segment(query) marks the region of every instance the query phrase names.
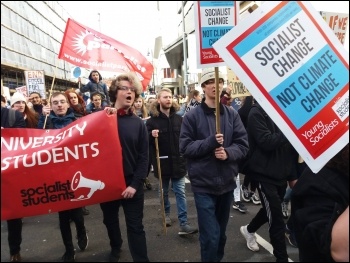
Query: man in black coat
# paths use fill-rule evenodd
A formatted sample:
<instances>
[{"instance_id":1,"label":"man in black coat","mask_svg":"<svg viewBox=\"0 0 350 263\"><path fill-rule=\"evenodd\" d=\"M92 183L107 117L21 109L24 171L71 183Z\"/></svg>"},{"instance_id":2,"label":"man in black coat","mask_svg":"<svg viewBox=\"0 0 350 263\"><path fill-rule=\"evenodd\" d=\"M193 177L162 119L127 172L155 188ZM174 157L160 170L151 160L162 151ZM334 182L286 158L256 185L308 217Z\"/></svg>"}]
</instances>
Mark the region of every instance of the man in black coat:
<instances>
[{"instance_id":1,"label":"man in black coat","mask_svg":"<svg viewBox=\"0 0 350 263\"><path fill-rule=\"evenodd\" d=\"M170 89L164 88L158 93L157 98L158 102L152 104L151 111L151 118L147 120L146 124L150 137L150 155L152 159L152 164L154 168L155 177L159 178L159 172L161 172L162 182L164 197L164 203L166 218L166 226L171 226L172 222L170 216L170 202L168 197L170 181L171 179L172 188L176 197L177 210L180 227L179 235L183 235L197 233L197 229L189 225L187 221L187 204L185 192L185 176L187 172L185 160L179 151L179 144L180 130L182 122L182 117L176 113L179 109L179 105L173 101L172 93ZM158 136L159 155L161 171L158 171L155 140Z\"/></svg>"}]
</instances>

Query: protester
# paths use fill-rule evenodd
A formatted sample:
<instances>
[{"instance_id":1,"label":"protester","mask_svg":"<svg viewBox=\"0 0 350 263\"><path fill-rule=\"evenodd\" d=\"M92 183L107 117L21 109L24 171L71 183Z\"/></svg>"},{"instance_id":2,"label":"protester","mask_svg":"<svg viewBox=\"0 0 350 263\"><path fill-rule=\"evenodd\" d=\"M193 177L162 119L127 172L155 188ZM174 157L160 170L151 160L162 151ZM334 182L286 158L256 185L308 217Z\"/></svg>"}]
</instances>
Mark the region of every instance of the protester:
<instances>
[{"instance_id":1,"label":"protester","mask_svg":"<svg viewBox=\"0 0 350 263\"><path fill-rule=\"evenodd\" d=\"M297 153L277 126L256 101L249 112L247 123L247 129L248 133L250 150L247 171L251 176L251 180L256 180L258 187L258 192L261 200L263 200L262 207L248 225L240 227L240 231L246 240L248 248L253 251L258 251L259 247L256 241L255 232L265 223L269 222L269 232L274 254L278 262L288 262L288 256L286 248L285 235L285 225L282 214L281 203L286 190L287 181L291 181L297 178L295 166L298 155Z\"/></svg>"},{"instance_id":2,"label":"protester","mask_svg":"<svg viewBox=\"0 0 350 263\"><path fill-rule=\"evenodd\" d=\"M90 112L87 113L92 113L100 111L104 109L105 107L102 106L102 95L100 93L94 92L96 93L92 93L91 96L92 107Z\"/></svg>"},{"instance_id":3,"label":"protester","mask_svg":"<svg viewBox=\"0 0 350 263\"><path fill-rule=\"evenodd\" d=\"M84 100L79 93L80 93L79 90L69 89L70 90L66 90L65 93L66 96L69 100L70 107L73 111L75 118L78 119L87 115L88 114L86 110L86 105ZM84 215L89 215L90 213L88 209L84 206L83 208L82 206L83 214Z\"/></svg>"},{"instance_id":4,"label":"protester","mask_svg":"<svg viewBox=\"0 0 350 263\"><path fill-rule=\"evenodd\" d=\"M22 217L21 218L8 220L7 221L8 241L10 253L10 262L21 262L22 260L20 253L22 240ZM25 128L26 124L22 113L18 111L15 111L6 107L2 105L1 108L1 129L6 128ZM13 120L11 120L10 111L14 111ZM1 96L1 101L7 100L2 94Z\"/></svg>"},{"instance_id":5,"label":"protester","mask_svg":"<svg viewBox=\"0 0 350 263\"><path fill-rule=\"evenodd\" d=\"M139 97L142 91L142 85L137 76L132 73L119 74L116 79L112 81L109 93L112 103L114 103L114 110L108 107L104 110L108 112L113 112L117 114L118 132L122 148L124 177L125 175L126 188L122 194L123 199L106 202L100 204L103 214L103 222L106 227L110 241L111 251L109 259L112 262L119 262L121 247L123 242L119 222L119 207L123 207L126 224L129 249L132 257L135 262L148 262L146 239L143 223L144 195L143 183L147 174L148 162L148 135L146 127L142 120L133 113L131 109L135 99Z\"/></svg>"},{"instance_id":6,"label":"protester","mask_svg":"<svg viewBox=\"0 0 350 263\"><path fill-rule=\"evenodd\" d=\"M194 108L200 105L202 98L200 92L197 90L192 90L189 95L189 100L186 104L185 112L183 116L188 112Z\"/></svg>"},{"instance_id":7,"label":"protester","mask_svg":"<svg viewBox=\"0 0 350 263\"><path fill-rule=\"evenodd\" d=\"M38 92L31 92L29 96L29 99L32 104L33 104L33 108L38 114L42 114L42 110L43 106L42 97L40 93Z\"/></svg>"},{"instance_id":8,"label":"protester","mask_svg":"<svg viewBox=\"0 0 350 263\"><path fill-rule=\"evenodd\" d=\"M85 85L81 85L81 82L80 85L80 90L82 93L86 92L90 92L90 94L97 92L101 94L102 98L102 106L105 107L110 106L110 97L109 97L107 85L103 82L102 81L102 77L98 70L92 70L89 75L89 78L90 82L89 82ZM89 113L92 109L92 104L91 102L87 105L86 109ZM80 78L78 81L80 82Z\"/></svg>"},{"instance_id":9,"label":"protester","mask_svg":"<svg viewBox=\"0 0 350 263\"><path fill-rule=\"evenodd\" d=\"M184 116L180 134L180 152L187 160L188 173L195 201L199 230L199 236L201 251L201 260L205 262L220 262L224 255L224 250L226 242L226 229L229 218L232 199L233 191L236 186L235 181L235 176L238 172L238 162L248 153L248 140L246 131L241 121L237 112L231 108L220 104L220 113L216 113L215 86L215 72L213 68L208 68L203 70L202 76L200 81L205 97L199 106L191 110ZM216 114L220 114L220 133L216 133ZM219 89L222 90L224 81L222 76L219 72Z\"/></svg>"},{"instance_id":10,"label":"protester","mask_svg":"<svg viewBox=\"0 0 350 263\"><path fill-rule=\"evenodd\" d=\"M180 106L172 99L172 93L170 89L164 88L157 93L157 103L153 103L151 108L152 116L146 123L148 131L150 135L150 154L152 158L152 162L154 169L155 176L159 179L159 175L161 172L162 185L163 189L159 189L159 191L163 191L163 200L166 217L166 226L171 226L172 222L170 216L170 211L171 205L169 199L169 187L171 183L176 199L177 211L180 228L178 235L194 234L198 232L198 230L188 224L187 211L187 203L185 191L185 176L187 173L186 164L185 160L179 151L179 139L182 117L176 114ZM159 157L157 155L156 146L154 138L158 138ZM160 164L160 171L158 171L157 158L159 158Z\"/></svg>"},{"instance_id":11,"label":"protester","mask_svg":"<svg viewBox=\"0 0 350 263\"><path fill-rule=\"evenodd\" d=\"M299 251L299 258L300 262L349 262L349 143L344 148L335 155L319 172L314 173L307 166L298 181L292 189L291 206L291 210L293 217L293 224Z\"/></svg>"},{"instance_id":12,"label":"protester","mask_svg":"<svg viewBox=\"0 0 350 263\"><path fill-rule=\"evenodd\" d=\"M133 106L134 108L134 112L136 115L137 116L143 120L146 125L146 121L151 117L149 115L149 111L145 104L144 99L140 96L136 99L135 100ZM151 158L149 158L149 163L147 175L144 182L144 188L149 189L147 190L152 190L152 186L148 177L150 169L151 169Z\"/></svg>"},{"instance_id":13,"label":"protester","mask_svg":"<svg viewBox=\"0 0 350 263\"><path fill-rule=\"evenodd\" d=\"M26 98L20 93L16 92L12 95L11 100L11 106L13 109L18 111L22 113L25 120L26 126L26 128L37 128L39 118L39 114L36 112L31 110L28 106L26 102Z\"/></svg>"},{"instance_id":14,"label":"protester","mask_svg":"<svg viewBox=\"0 0 350 263\"><path fill-rule=\"evenodd\" d=\"M81 95L77 93L74 89L69 89L65 91L65 94L69 100L70 108L73 110L75 118L78 119L87 115L88 114L86 110L86 105L84 100L81 96Z\"/></svg>"},{"instance_id":15,"label":"protester","mask_svg":"<svg viewBox=\"0 0 350 263\"><path fill-rule=\"evenodd\" d=\"M86 249L88 245L88 238L85 227L84 223L83 210L82 208L76 208L58 212L59 216L60 229L63 241L66 251L62 258L64 262L70 262L75 261L75 251L72 239L72 234L70 224L70 220L74 221L76 227L78 243L78 246L82 251ZM51 100L49 104L43 107L42 113L38 124L38 128L42 129L44 126L45 120L47 117L47 120L45 128L59 129L64 127L76 120L76 118L73 111L70 107L68 98L65 94L60 92L56 92L51 95Z\"/></svg>"},{"instance_id":16,"label":"protester","mask_svg":"<svg viewBox=\"0 0 350 263\"><path fill-rule=\"evenodd\" d=\"M257 193L256 192L257 186L255 181L251 180L251 176L247 170L247 165L246 161L248 157L247 155L246 160L242 161L242 162L240 166L240 172L244 174L244 180L242 185L241 186L241 195L242 199L246 202L250 202L251 200L254 204L258 205L261 204L260 198L259 198ZM249 113L251 108L254 103L254 99L253 96L248 96L243 99L242 105L238 110L238 112L245 127L247 128L247 121Z\"/></svg>"}]
</instances>

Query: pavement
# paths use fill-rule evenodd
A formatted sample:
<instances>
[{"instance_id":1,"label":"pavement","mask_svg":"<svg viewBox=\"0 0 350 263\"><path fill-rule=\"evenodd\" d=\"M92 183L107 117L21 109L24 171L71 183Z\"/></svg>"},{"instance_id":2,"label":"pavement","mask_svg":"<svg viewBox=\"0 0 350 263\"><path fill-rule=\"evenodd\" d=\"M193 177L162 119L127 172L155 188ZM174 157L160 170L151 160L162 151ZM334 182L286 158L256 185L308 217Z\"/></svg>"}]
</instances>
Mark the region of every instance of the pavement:
<instances>
[{"instance_id":1,"label":"pavement","mask_svg":"<svg viewBox=\"0 0 350 263\"><path fill-rule=\"evenodd\" d=\"M176 203L174 194L170 192L172 226L168 227L165 233L162 223L161 208L158 196L158 181L151 172L149 177L153 190L145 190L145 198L144 219L149 259L153 262L200 262L199 234L180 236L178 234L179 227L177 219ZM23 218L23 224L21 254L23 262L62 262L61 258L64 253L64 248L59 228L58 213L54 214ZM267 223L257 231L257 238L260 248L259 252L252 252L247 248L245 239L241 235L239 229L242 225L247 225L262 206L251 203L244 203L249 210L244 214L232 208L227 229L227 241L225 249L225 255L222 262L271 262L276 260L272 253L272 248L269 243L268 226ZM84 251L80 251L75 241L77 262L108 262L110 247L106 229L102 221L102 213L100 208L97 204L86 207L91 213L85 217L85 225L88 231L89 243L88 248ZM128 248L124 216L122 207L120 213L120 224L124 242L122 248L120 262L133 262ZM192 192L190 188L190 183L186 183L186 190L188 209L188 219L190 224L197 227L197 216ZM1 221L1 262L9 262L9 250L7 240L7 230L6 221ZM290 246L286 240L290 261L298 262L298 249ZM72 230L75 238L74 222L72 223Z\"/></svg>"}]
</instances>

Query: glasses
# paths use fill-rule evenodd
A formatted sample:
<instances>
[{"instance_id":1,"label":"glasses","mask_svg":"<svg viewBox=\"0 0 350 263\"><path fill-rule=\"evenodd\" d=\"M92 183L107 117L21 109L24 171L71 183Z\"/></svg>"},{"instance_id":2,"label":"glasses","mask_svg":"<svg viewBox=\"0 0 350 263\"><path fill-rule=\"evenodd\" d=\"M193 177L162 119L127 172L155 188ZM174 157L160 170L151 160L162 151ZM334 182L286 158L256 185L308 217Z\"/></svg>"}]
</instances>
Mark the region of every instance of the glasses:
<instances>
[{"instance_id":1,"label":"glasses","mask_svg":"<svg viewBox=\"0 0 350 263\"><path fill-rule=\"evenodd\" d=\"M128 90L132 92L135 92L136 90L136 88L132 87L121 86L116 88L119 90L128 91Z\"/></svg>"},{"instance_id":2,"label":"glasses","mask_svg":"<svg viewBox=\"0 0 350 263\"><path fill-rule=\"evenodd\" d=\"M29 98L31 99L40 99L40 97L38 96L34 97Z\"/></svg>"},{"instance_id":3,"label":"glasses","mask_svg":"<svg viewBox=\"0 0 350 263\"><path fill-rule=\"evenodd\" d=\"M52 101L53 106L54 105L63 104L67 103L67 101L63 100L59 100L61 101Z\"/></svg>"}]
</instances>

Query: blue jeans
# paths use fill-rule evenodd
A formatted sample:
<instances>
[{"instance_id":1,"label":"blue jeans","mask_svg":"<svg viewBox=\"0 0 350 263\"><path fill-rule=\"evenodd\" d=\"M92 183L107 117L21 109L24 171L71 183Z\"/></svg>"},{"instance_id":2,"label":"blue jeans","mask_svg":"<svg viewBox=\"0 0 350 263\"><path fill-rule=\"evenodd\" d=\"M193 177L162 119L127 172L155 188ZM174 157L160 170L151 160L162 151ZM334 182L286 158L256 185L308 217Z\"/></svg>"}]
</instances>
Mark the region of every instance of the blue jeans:
<instances>
[{"instance_id":1,"label":"blue jeans","mask_svg":"<svg viewBox=\"0 0 350 263\"><path fill-rule=\"evenodd\" d=\"M196 206L199 230L199 238L201 249L201 262L220 262L224 255L224 250L226 242L226 229L229 218L232 199L233 191L230 191L221 195L215 195L204 193L194 193L195 204Z\"/></svg>"},{"instance_id":2,"label":"blue jeans","mask_svg":"<svg viewBox=\"0 0 350 263\"><path fill-rule=\"evenodd\" d=\"M169 199L169 189L170 181L171 181L173 192L175 193L177 209L179 224L180 222L180 226L186 225L187 223L187 204L185 192L185 177L181 177L183 178L162 178L163 195L164 203L165 214L168 215L170 214L170 209L171 205ZM159 194L160 196L160 191Z\"/></svg>"}]
</instances>

